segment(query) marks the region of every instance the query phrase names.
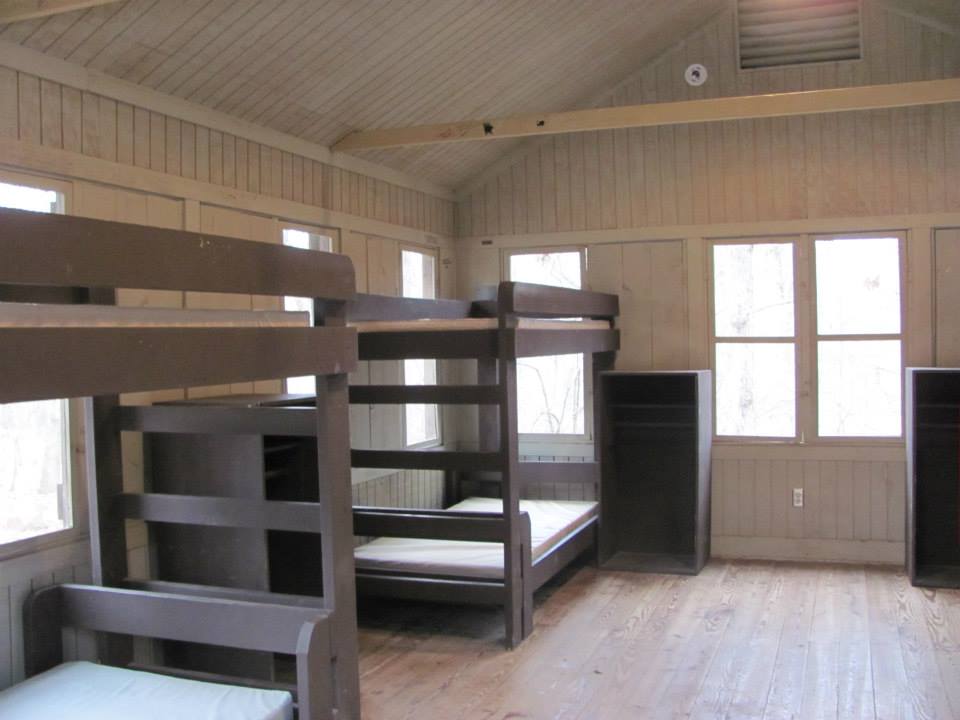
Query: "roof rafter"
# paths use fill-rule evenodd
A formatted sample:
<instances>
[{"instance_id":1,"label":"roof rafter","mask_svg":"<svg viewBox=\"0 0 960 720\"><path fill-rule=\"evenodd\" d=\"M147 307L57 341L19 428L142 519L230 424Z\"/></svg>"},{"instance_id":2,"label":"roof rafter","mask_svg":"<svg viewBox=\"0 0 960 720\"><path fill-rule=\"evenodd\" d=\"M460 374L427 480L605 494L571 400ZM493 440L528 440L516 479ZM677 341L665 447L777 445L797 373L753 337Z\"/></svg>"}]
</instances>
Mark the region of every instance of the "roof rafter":
<instances>
[{"instance_id":1,"label":"roof rafter","mask_svg":"<svg viewBox=\"0 0 960 720\"><path fill-rule=\"evenodd\" d=\"M361 131L347 135L333 146L334 151L347 151L456 142L475 141L611 129L776 117L937 104L960 101L960 78L829 89L598 108L552 113L519 115L494 119Z\"/></svg>"}]
</instances>

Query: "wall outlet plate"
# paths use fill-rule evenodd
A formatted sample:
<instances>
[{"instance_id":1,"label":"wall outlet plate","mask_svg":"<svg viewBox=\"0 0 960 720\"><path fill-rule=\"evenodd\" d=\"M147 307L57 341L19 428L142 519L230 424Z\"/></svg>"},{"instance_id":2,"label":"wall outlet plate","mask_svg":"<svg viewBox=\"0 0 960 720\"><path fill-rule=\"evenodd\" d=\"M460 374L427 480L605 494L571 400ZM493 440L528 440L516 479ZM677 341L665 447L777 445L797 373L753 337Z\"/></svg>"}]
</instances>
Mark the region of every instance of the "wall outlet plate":
<instances>
[{"instance_id":1,"label":"wall outlet plate","mask_svg":"<svg viewBox=\"0 0 960 720\"><path fill-rule=\"evenodd\" d=\"M803 508L803 488L793 488L793 507L798 508Z\"/></svg>"}]
</instances>

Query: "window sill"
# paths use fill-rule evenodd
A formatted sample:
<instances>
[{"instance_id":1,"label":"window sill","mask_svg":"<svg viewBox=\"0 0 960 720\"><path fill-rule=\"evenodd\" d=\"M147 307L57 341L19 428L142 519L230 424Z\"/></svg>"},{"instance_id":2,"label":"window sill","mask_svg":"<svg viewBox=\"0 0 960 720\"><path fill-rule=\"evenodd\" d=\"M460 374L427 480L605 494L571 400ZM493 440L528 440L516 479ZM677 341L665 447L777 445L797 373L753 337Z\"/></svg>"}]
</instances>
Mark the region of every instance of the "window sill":
<instances>
[{"instance_id":1,"label":"window sill","mask_svg":"<svg viewBox=\"0 0 960 720\"><path fill-rule=\"evenodd\" d=\"M0 546L0 564L23 557L87 541L89 540L89 533L75 528L71 528L6 543Z\"/></svg>"}]
</instances>

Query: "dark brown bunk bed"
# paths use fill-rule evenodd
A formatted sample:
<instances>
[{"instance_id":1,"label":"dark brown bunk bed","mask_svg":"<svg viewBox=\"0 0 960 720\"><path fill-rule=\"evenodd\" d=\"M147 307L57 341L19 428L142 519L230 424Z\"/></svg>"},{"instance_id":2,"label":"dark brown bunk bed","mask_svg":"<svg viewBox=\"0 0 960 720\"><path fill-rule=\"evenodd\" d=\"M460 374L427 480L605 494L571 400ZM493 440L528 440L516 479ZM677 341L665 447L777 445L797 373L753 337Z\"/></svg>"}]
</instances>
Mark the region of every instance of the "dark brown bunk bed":
<instances>
[{"instance_id":1,"label":"dark brown bunk bed","mask_svg":"<svg viewBox=\"0 0 960 720\"><path fill-rule=\"evenodd\" d=\"M591 485L600 504L603 500L600 467L600 412L594 412L595 461L579 463L521 462L517 426L517 358L580 353L591 355L594 377L612 367L620 336L613 325L619 312L616 295L505 281L499 285L495 303L408 299L361 295L348 306L348 321L358 328L360 360L438 359L478 361L476 385L395 386L352 385L350 403L479 405L479 450L352 450L354 468L419 469L446 471L446 510L392 509L354 506L355 534L377 538L355 550L358 594L444 602L503 605L507 647L515 647L533 631L533 593L572 560L598 543L599 512L596 503L568 503L556 513L524 497L526 488L542 482ZM462 498L461 488L487 484L500 499ZM432 550L462 556L453 562L419 563ZM599 546L607 543L599 530Z\"/></svg>"},{"instance_id":2,"label":"dark brown bunk bed","mask_svg":"<svg viewBox=\"0 0 960 720\"><path fill-rule=\"evenodd\" d=\"M133 702L122 688L142 689L141 711L156 703L157 682L173 692L180 712L199 700L189 693L210 683L224 683L207 700L220 710L204 717L291 717L295 707L300 719L360 718L347 425L347 374L356 364L356 332L344 326L344 304L355 295L353 266L347 257L207 235L71 217L0 209L0 373L0 403L83 397L93 585L56 585L33 594L25 607L26 682L0 693L0 716L37 718L81 687L85 704L70 707L66 716L84 711L105 716ZM119 405L119 394L306 375L317 376L318 402L303 415L317 441L317 503L290 502L123 491L121 431L179 432L177 408ZM289 530L322 535L322 597L305 597L214 586L128 578L125 520L210 527ZM132 664L132 636L195 643L294 656L296 678L278 693L264 689L277 684L161 666ZM119 288L315 297L316 327L310 327L305 313L180 310L113 307ZM62 626L96 631L98 664L63 662ZM206 432L237 432L230 416L207 417ZM260 702L280 704L251 715ZM125 717L143 717L136 707ZM268 700L247 692L272 694Z\"/></svg>"}]
</instances>

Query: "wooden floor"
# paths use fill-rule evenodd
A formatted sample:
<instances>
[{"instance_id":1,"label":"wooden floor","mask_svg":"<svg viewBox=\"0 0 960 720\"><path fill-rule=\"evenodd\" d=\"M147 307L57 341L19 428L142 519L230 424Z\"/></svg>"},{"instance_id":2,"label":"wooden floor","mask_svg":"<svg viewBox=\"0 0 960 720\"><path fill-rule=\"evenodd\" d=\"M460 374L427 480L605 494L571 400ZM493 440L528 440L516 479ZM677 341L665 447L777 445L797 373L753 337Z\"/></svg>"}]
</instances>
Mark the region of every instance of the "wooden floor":
<instances>
[{"instance_id":1,"label":"wooden floor","mask_svg":"<svg viewBox=\"0 0 960 720\"><path fill-rule=\"evenodd\" d=\"M361 612L361 681L365 720L571 718L592 719L701 718L879 718L960 718L960 592L911 589L903 574L873 567L800 565L753 562L713 562L697 577L646 575L581 568L568 573L564 582L539 592L535 633L515 652L503 650L500 612L443 606L401 605L365 606Z\"/></svg>"}]
</instances>

